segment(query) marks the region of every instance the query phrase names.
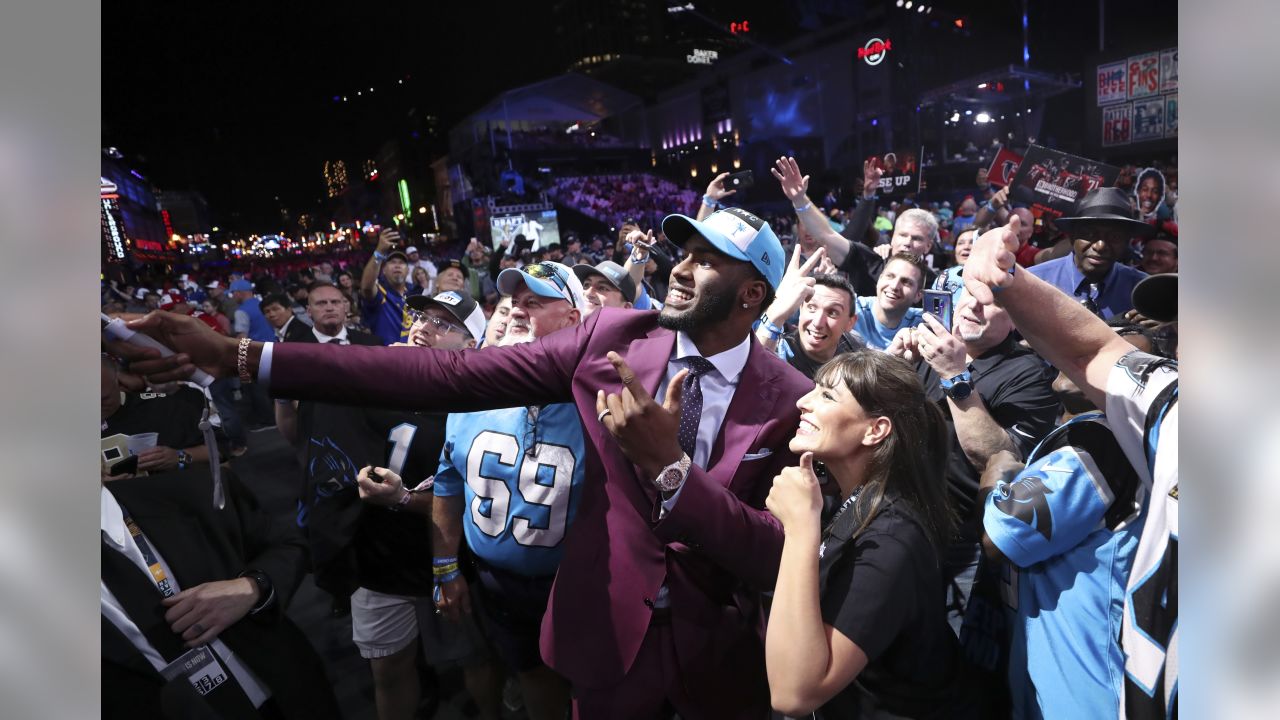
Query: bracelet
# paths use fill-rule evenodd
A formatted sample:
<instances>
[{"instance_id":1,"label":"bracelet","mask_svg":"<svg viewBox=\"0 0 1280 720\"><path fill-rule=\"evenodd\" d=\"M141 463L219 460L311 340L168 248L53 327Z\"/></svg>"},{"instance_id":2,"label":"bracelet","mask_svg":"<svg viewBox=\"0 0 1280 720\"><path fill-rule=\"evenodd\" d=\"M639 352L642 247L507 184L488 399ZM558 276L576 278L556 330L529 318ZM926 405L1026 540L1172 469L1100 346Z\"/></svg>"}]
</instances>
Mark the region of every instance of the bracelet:
<instances>
[{"instance_id":1,"label":"bracelet","mask_svg":"<svg viewBox=\"0 0 1280 720\"><path fill-rule=\"evenodd\" d=\"M454 573L459 570L459 564L456 562L440 566L433 566L432 571L434 576L439 577Z\"/></svg>"},{"instance_id":2,"label":"bracelet","mask_svg":"<svg viewBox=\"0 0 1280 720\"><path fill-rule=\"evenodd\" d=\"M997 212L997 208L989 201L984 204L984 206L987 210L993 214Z\"/></svg>"},{"instance_id":3,"label":"bracelet","mask_svg":"<svg viewBox=\"0 0 1280 720\"><path fill-rule=\"evenodd\" d=\"M702 201L703 204L714 209L718 206L718 202L709 196L704 194Z\"/></svg>"},{"instance_id":4,"label":"bracelet","mask_svg":"<svg viewBox=\"0 0 1280 720\"><path fill-rule=\"evenodd\" d=\"M383 254L376 250L374 250L373 255L373 259L380 264L386 260L387 256Z\"/></svg>"},{"instance_id":5,"label":"bracelet","mask_svg":"<svg viewBox=\"0 0 1280 720\"><path fill-rule=\"evenodd\" d=\"M761 326L770 334L771 339L775 340L779 338L784 334L782 329L770 322Z\"/></svg>"},{"instance_id":6,"label":"bracelet","mask_svg":"<svg viewBox=\"0 0 1280 720\"><path fill-rule=\"evenodd\" d=\"M650 254L647 252L640 256L637 252L633 251L630 258L633 263L637 265L645 263L648 261Z\"/></svg>"},{"instance_id":7,"label":"bracelet","mask_svg":"<svg viewBox=\"0 0 1280 720\"><path fill-rule=\"evenodd\" d=\"M461 576L460 571L455 568L453 571L444 575L437 575L434 579L434 583L437 587L455 580Z\"/></svg>"},{"instance_id":8,"label":"bracelet","mask_svg":"<svg viewBox=\"0 0 1280 720\"><path fill-rule=\"evenodd\" d=\"M237 369L239 377L242 383L253 383L254 379L248 369L248 351L251 341L249 338L243 338L239 341L237 353Z\"/></svg>"},{"instance_id":9,"label":"bracelet","mask_svg":"<svg viewBox=\"0 0 1280 720\"><path fill-rule=\"evenodd\" d=\"M409 490L402 488L402 494L395 504L388 506L388 509L394 512L400 512L407 506L411 498L411 493Z\"/></svg>"},{"instance_id":10,"label":"bracelet","mask_svg":"<svg viewBox=\"0 0 1280 720\"><path fill-rule=\"evenodd\" d=\"M451 557L439 557L433 558L433 566L443 566L452 564L456 565L459 561L456 555Z\"/></svg>"},{"instance_id":11,"label":"bracelet","mask_svg":"<svg viewBox=\"0 0 1280 720\"><path fill-rule=\"evenodd\" d=\"M812 201L810 201L800 207L793 208L796 213L798 214L802 213L812 207L813 205Z\"/></svg>"}]
</instances>

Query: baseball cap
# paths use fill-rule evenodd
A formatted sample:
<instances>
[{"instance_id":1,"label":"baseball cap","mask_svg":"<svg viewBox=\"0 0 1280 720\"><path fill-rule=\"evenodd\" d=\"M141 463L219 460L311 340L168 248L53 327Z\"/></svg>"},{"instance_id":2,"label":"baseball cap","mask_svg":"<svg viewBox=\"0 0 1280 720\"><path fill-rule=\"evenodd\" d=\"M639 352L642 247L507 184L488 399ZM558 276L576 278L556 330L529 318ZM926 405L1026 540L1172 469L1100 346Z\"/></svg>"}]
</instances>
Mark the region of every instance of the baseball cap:
<instances>
[{"instance_id":1,"label":"baseball cap","mask_svg":"<svg viewBox=\"0 0 1280 720\"><path fill-rule=\"evenodd\" d=\"M407 264L409 263L407 255L403 252L399 250L391 250L386 256L383 262L384 264L395 258L399 258Z\"/></svg>"},{"instance_id":2,"label":"baseball cap","mask_svg":"<svg viewBox=\"0 0 1280 720\"><path fill-rule=\"evenodd\" d=\"M417 253L419 252L417 248L413 246L410 246L405 249L404 253Z\"/></svg>"},{"instance_id":3,"label":"baseball cap","mask_svg":"<svg viewBox=\"0 0 1280 720\"><path fill-rule=\"evenodd\" d=\"M239 291L253 291L253 284L244 279L237 279L230 284L229 289L234 292Z\"/></svg>"},{"instance_id":4,"label":"baseball cap","mask_svg":"<svg viewBox=\"0 0 1280 720\"><path fill-rule=\"evenodd\" d=\"M406 298L406 304L416 310L423 311L430 307L438 307L447 311L463 325L474 339L478 341L483 338L487 322L481 309L474 299L468 294L459 293L454 291L447 291L431 297L424 295L416 295Z\"/></svg>"},{"instance_id":5,"label":"baseball cap","mask_svg":"<svg viewBox=\"0 0 1280 720\"><path fill-rule=\"evenodd\" d=\"M774 232L763 219L741 208L728 208L714 213L702 222L678 213L670 215L662 220L662 232L674 243L681 246L696 232L708 240L716 249L734 259L750 262L764 277L771 287L776 290L784 274L785 259L781 244Z\"/></svg>"},{"instance_id":6,"label":"baseball cap","mask_svg":"<svg viewBox=\"0 0 1280 720\"><path fill-rule=\"evenodd\" d=\"M452 259L442 263L438 269L440 273L450 268L456 268L461 272L464 278L469 278L469 272L466 266L457 259Z\"/></svg>"},{"instance_id":7,"label":"baseball cap","mask_svg":"<svg viewBox=\"0 0 1280 720\"><path fill-rule=\"evenodd\" d=\"M205 285L205 289L217 289L225 287L219 280L214 280Z\"/></svg>"},{"instance_id":8,"label":"baseball cap","mask_svg":"<svg viewBox=\"0 0 1280 720\"><path fill-rule=\"evenodd\" d=\"M175 291L168 291L160 295L160 309L168 311L178 304L187 302L183 295Z\"/></svg>"},{"instance_id":9,"label":"baseball cap","mask_svg":"<svg viewBox=\"0 0 1280 720\"><path fill-rule=\"evenodd\" d=\"M146 295L147 295L153 291L149 289L144 287L140 287L135 290L134 296L136 300L140 300L144 299Z\"/></svg>"},{"instance_id":10,"label":"baseball cap","mask_svg":"<svg viewBox=\"0 0 1280 720\"><path fill-rule=\"evenodd\" d=\"M634 302L636 297L636 287L633 280L623 267L614 262L606 260L595 266L583 263L575 265L572 269L581 282L593 275L598 275L602 276L621 292L626 302Z\"/></svg>"},{"instance_id":11,"label":"baseball cap","mask_svg":"<svg viewBox=\"0 0 1280 720\"><path fill-rule=\"evenodd\" d=\"M544 261L526 265L521 268L508 268L499 273L496 285L499 292L505 295L512 295L521 281L534 293L543 297L565 300L580 310L585 310L585 300L581 283L577 275L563 264L551 261Z\"/></svg>"}]
</instances>

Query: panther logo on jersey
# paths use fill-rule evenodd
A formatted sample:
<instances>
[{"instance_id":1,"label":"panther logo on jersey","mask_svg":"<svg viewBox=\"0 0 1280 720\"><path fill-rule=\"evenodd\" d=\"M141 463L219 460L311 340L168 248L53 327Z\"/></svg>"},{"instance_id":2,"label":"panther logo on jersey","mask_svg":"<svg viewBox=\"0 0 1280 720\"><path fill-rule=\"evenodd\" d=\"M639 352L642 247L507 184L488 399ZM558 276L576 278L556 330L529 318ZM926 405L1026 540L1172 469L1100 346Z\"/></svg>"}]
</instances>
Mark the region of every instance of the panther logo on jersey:
<instances>
[{"instance_id":1,"label":"panther logo on jersey","mask_svg":"<svg viewBox=\"0 0 1280 720\"><path fill-rule=\"evenodd\" d=\"M309 468L309 473L314 480L316 498L332 497L346 488L355 488L357 469L346 453L329 438L325 437L322 442L314 438L310 440L312 447Z\"/></svg>"},{"instance_id":2,"label":"panther logo on jersey","mask_svg":"<svg viewBox=\"0 0 1280 720\"><path fill-rule=\"evenodd\" d=\"M1052 537L1052 519L1047 500L1045 496L1054 492L1044 485L1043 479L1035 476L1027 476L1010 485L1010 497L995 502L997 508L1008 515L1018 519L1033 527L1048 541Z\"/></svg>"}]
</instances>

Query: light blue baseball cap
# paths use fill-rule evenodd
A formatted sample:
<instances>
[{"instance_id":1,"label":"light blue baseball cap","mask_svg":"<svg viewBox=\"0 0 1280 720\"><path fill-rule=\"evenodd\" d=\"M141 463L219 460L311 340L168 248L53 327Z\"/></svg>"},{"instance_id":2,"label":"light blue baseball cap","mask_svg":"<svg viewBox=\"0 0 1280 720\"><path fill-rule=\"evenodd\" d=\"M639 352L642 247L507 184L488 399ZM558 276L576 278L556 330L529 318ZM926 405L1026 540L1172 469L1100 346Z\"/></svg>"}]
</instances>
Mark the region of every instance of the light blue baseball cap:
<instances>
[{"instance_id":1,"label":"light blue baseball cap","mask_svg":"<svg viewBox=\"0 0 1280 720\"><path fill-rule=\"evenodd\" d=\"M543 297L568 301L572 306L581 310L585 310L585 297L581 281L570 268L560 263L549 261L527 264L520 268L508 268L499 273L496 284L498 291L505 295L513 295L521 281L534 293Z\"/></svg>"},{"instance_id":2,"label":"light blue baseball cap","mask_svg":"<svg viewBox=\"0 0 1280 720\"><path fill-rule=\"evenodd\" d=\"M674 243L682 247L695 232L710 242L716 249L734 259L749 262L759 271L774 290L778 288L785 271L785 257L781 243L769 225L761 218L741 208L729 208L715 212L702 222L684 215L676 214L667 216L662 223L663 233Z\"/></svg>"}]
</instances>

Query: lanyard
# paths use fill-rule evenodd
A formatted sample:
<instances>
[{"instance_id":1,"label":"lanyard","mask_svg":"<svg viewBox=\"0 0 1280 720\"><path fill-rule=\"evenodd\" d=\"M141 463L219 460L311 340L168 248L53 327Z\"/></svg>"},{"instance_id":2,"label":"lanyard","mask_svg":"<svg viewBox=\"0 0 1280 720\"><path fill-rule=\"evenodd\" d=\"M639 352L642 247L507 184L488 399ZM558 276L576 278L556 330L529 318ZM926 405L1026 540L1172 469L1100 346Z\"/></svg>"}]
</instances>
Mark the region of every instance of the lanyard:
<instances>
[{"instance_id":1,"label":"lanyard","mask_svg":"<svg viewBox=\"0 0 1280 720\"><path fill-rule=\"evenodd\" d=\"M172 584L169 580L163 567L136 523L126 511L123 517L125 524L138 547L159 590L166 599L176 594Z\"/></svg>"}]
</instances>

